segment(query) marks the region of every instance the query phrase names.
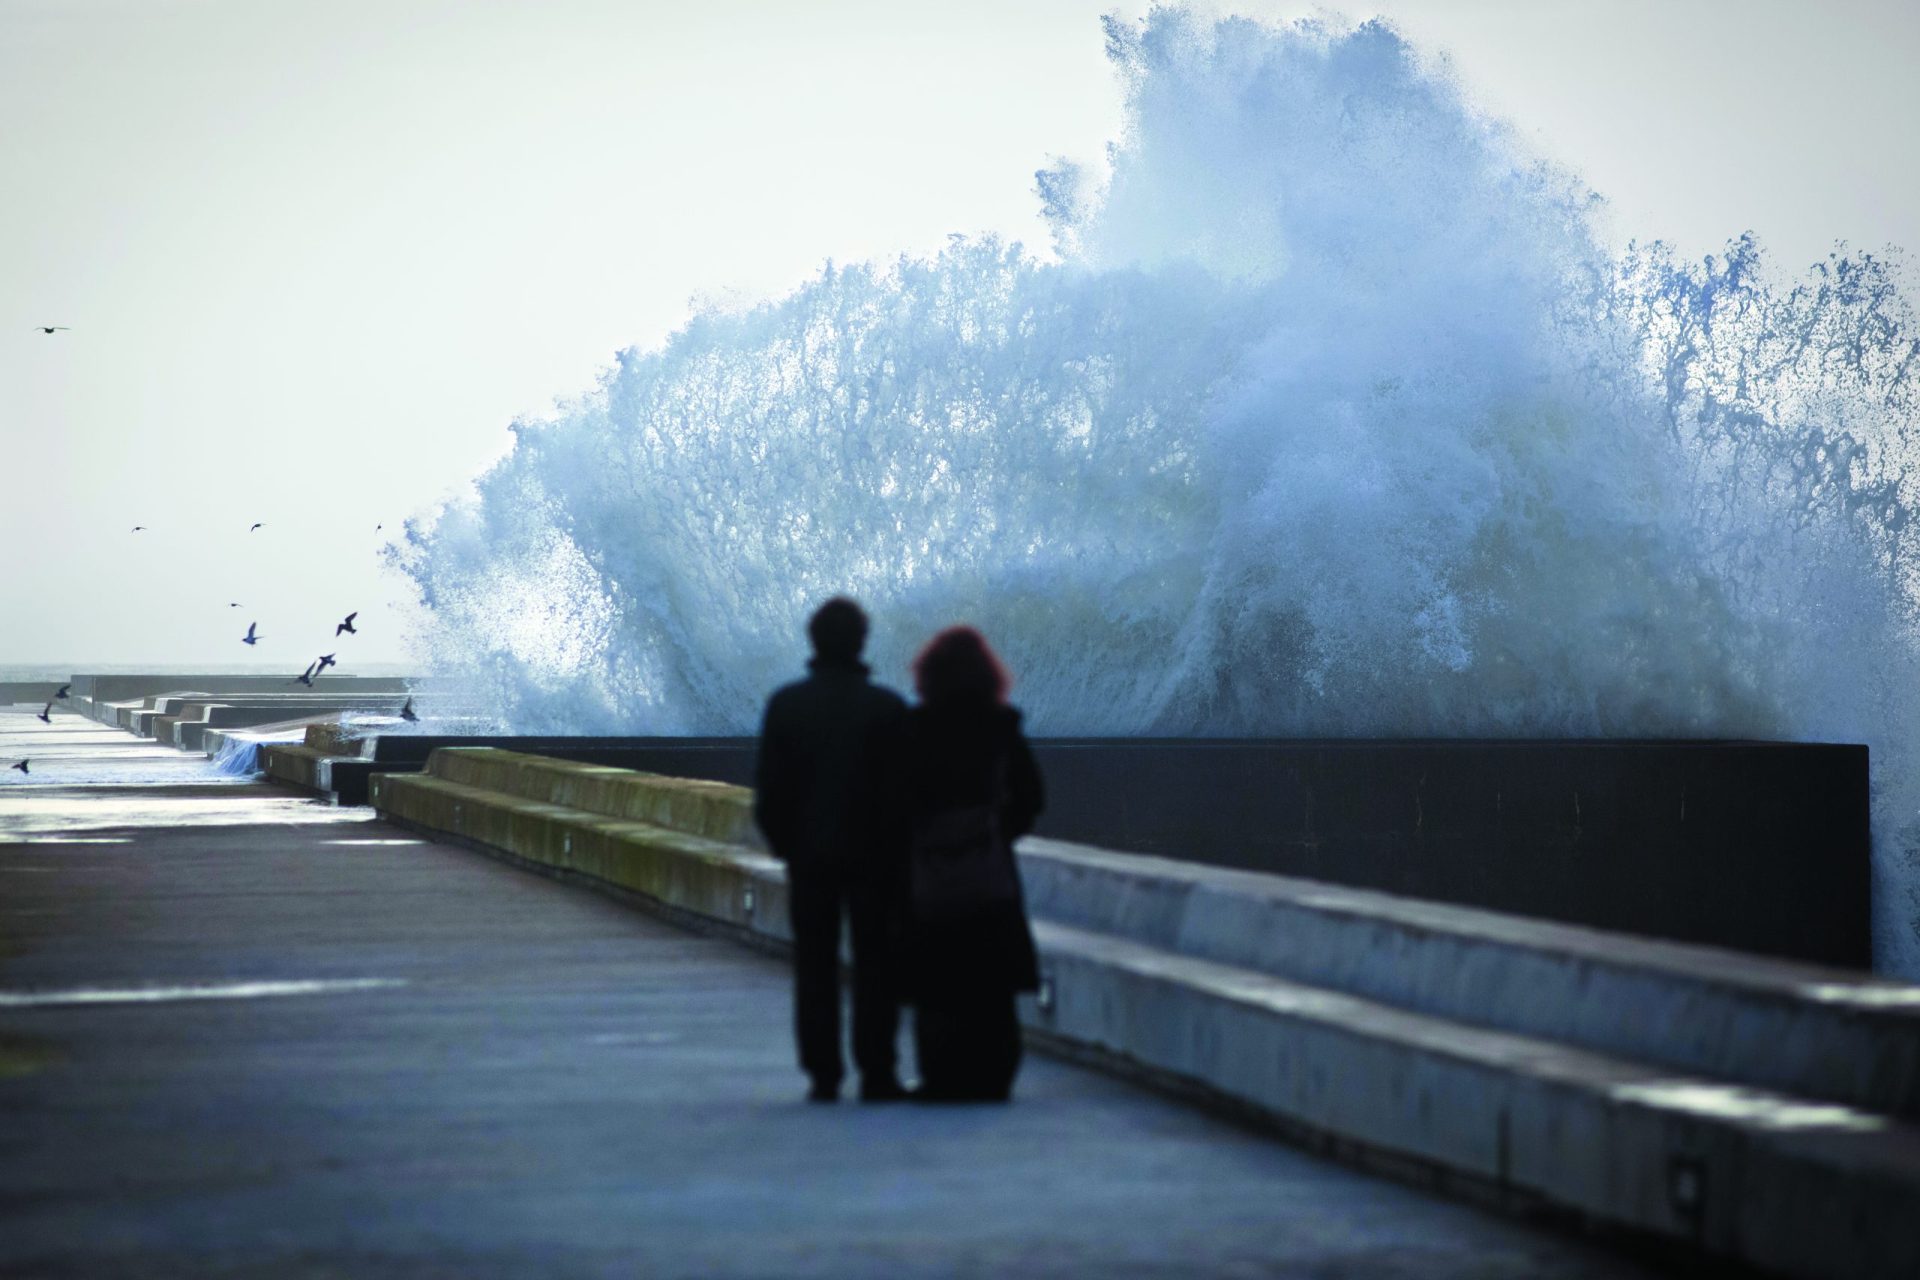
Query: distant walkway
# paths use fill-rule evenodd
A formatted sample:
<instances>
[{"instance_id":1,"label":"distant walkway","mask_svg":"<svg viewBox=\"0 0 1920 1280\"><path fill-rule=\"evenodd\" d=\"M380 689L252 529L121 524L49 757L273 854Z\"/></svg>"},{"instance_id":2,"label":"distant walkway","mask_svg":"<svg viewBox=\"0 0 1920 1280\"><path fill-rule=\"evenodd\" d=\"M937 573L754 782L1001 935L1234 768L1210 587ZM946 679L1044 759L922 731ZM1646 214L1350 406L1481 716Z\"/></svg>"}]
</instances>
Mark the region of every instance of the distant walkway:
<instances>
[{"instance_id":1,"label":"distant walkway","mask_svg":"<svg viewBox=\"0 0 1920 1280\"><path fill-rule=\"evenodd\" d=\"M0 1276L634 1277L639 1276L991 1276L1630 1277L1646 1273L1593 1247L1341 1169L1096 1074L1031 1057L1012 1108L807 1107L790 1051L785 967L732 944L685 933L612 902L258 783L201 787L171 762L163 785L106 787L122 736L100 740L92 786L0 786ZM0 708L0 765L48 727ZM128 781L152 778L144 752L127 758Z\"/></svg>"}]
</instances>

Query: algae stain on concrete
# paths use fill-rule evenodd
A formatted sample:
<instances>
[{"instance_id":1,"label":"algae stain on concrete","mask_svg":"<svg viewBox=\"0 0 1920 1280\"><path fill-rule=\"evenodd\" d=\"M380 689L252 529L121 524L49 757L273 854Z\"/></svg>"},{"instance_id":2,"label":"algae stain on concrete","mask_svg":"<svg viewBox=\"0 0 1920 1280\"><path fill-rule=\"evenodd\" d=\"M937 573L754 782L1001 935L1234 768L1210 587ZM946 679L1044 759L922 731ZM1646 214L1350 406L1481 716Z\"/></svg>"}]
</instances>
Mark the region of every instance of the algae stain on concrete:
<instances>
[{"instance_id":1,"label":"algae stain on concrete","mask_svg":"<svg viewBox=\"0 0 1920 1280\"><path fill-rule=\"evenodd\" d=\"M53 1063L61 1057L56 1047L47 1042L25 1037L0 1033L0 1080L23 1076Z\"/></svg>"}]
</instances>

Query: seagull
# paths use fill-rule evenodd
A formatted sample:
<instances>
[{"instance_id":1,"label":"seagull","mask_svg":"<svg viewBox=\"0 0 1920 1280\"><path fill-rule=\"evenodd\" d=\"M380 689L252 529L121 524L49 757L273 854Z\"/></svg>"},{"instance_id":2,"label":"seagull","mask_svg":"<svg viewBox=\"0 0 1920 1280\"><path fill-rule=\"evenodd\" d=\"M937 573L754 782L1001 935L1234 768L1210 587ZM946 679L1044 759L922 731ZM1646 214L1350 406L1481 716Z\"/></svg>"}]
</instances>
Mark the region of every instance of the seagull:
<instances>
[{"instance_id":1,"label":"seagull","mask_svg":"<svg viewBox=\"0 0 1920 1280\"><path fill-rule=\"evenodd\" d=\"M250 646L256 644L259 637L256 634L257 622L250 622L248 633L243 639L243 643Z\"/></svg>"},{"instance_id":2,"label":"seagull","mask_svg":"<svg viewBox=\"0 0 1920 1280\"><path fill-rule=\"evenodd\" d=\"M254 522L250 527L249 532L257 531L259 528L263 527L263 522Z\"/></svg>"},{"instance_id":3,"label":"seagull","mask_svg":"<svg viewBox=\"0 0 1920 1280\"><path fill-rule=\"evenodd\" d=\"M408 722L417 722L419 718L413 710L413 699L409 697L398 714L402 720Z\"/></svg>"},{"instance_id":4,"label":"seagull","mask_svg":"<svg viewBox=\"0 0 1920 1280\"><path fill-rule=\"evenodd\" d=\"M70 326L50 325L39 325L34 327L40 330L43 334L50 335L59 331L68 331Z\"/></svg>"},{"instance_id":5,"label":"seagull","mask_svg":"<svg viewBox=\"0 0 1920 1280\"><path fill-rule=\"evenodd\" d=\"M137 525L132 528L131 532L139 532L145 530L147 526L139 526Z\"/></svg>"},{"instance_id":6,"label":"seagull","mask_svg":"<svg viewBox=\"0 0 1920 1280\"><path fill-rule=\"evenodd\" d=\"M334 653L326 655L321 655L318 661L318 673L323 673L329 667L336 664Z\"/></svg>"},{"instance_id":7,"label":"seagull","mask_svg":"<svg viewBox=\"0 0 1920 1280\"><path fill-rule=\"evenodd\" d=\"M230 602L229 608L236 608L241 607L240 602Z\"/></svg>"},{"instance_id":8,"label":"seagull","mask_svg":"<svg viewBox=\"0 0 1920 1280\"><path fill-rule=\"evenodd\" d=\"M41 712L36 717L46 723L51 724L50 710L53 704L51 700Z\"/></svg>"},{"instance_id":9,"label":"seagull","mask_svg":"<svg viewBox=\"0 0 1920 1280\"><path fill-rule=\"evenodd\" d=\"M342 633L358 634L354 625L354 620L357 616L357 611L347 614L344 621L336 626L336 636Z\"/></svg>"},{"instance_id":10,"label":"seagull","mask_svg":"<svg viewBox=\"0 0 1920 1280\"><path fill-rule=\"evenodd\" d=\"M56 700L64 700L68 698L71 684L61 684L54 696Z\"/></svg>"},{"instance_id":11,"label":"seagull","mask_svg":"<svg viewBox=\"0 0 1920 1280\"><path fill-rule=\"evenodd\" d=\"M22 759L10 767L13 769L21 772L24 774L30 774L29 763L29 759Z\"/></svg>"},{"instance_id":12,"label":"seagull","mask_svg":"<svg viewBox=\"0 0 1920 1280\"><path fill-rule=\"evenodd\" d=\"M297 681L309 687L313 685L313 676L316 664L310 663L308 667L302 675L295 677Z\"/></svg>"}]
</instances>

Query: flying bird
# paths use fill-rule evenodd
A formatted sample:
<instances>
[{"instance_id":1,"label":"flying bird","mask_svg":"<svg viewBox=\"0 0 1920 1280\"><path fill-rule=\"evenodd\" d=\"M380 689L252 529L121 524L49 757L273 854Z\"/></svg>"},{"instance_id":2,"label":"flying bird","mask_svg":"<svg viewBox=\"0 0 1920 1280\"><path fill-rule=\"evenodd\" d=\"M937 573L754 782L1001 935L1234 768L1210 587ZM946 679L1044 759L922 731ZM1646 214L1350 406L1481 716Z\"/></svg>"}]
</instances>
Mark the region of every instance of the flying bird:
<instances>
[{"instance_id":1,"label":"flying bird","mask_svg":"<svg viewBox=\"0 0 1920 1280\"><path fill-rule=\"evenodd\" d=\"M330 666L336 665L335 654L328 654L326 655L321 655L318 661L318 673L323 673Z\"/></svg>"},{"instance_id":2,"label":"flying bird","mask_svg":"<svg viewBox=\"0 0 1920 1280\"><path fill-rule=\"evenodd\" d=\"M357 634L354 621L357 616L357 611L348 614L344 620L336 628L336 636L342 633Z\"/></svg>"},{"instance_id":3,"label":"flying bird","mask_svg":"<svg viewBox=\"0 0 1920 1280\"><path fill-rule=\"evenodd\" d=\"M131 532L139 532L145 530L147 526L139 526L137 525L132 528Z\"/></svg>"},{"instance_id":4,"label":"flying bird","mask_svg":"<svg viewBox=\"0 0 1920 1280\"><path fill-rule=\"evenodd\" d=\"M56 332L69 330L70 326L50 325L39 325L34 327L40 330L43 334L50 335Z\"/></svg>"},{"instance_id":5,"label":"flying bird","mask_svg":"<svg viewBox=\"0 0 1920 1280\"><path fill-rule=\"evenodd\" d=\"M257 531L259 528L263 527L263 522L254 522L250 527L249 532Z\"/></svg>"},{"instance_id":6,"label":"flying bird","mask_svg":"<svg viewBox=\"0 0 1920 1280\"><path fill-rule=\"evenodd\" d=\"M417 722L419 718L413 710L413 699L409 697L398 714L402 720L408 722Z\"/></svg>"},{"instance_id":7,"label":"flying bird","mask_svg":"<svg viewBox=\"0 0 1920 1280\"><path fill-rule=\"evenodd\" d=\"M46 723L51 724L50 710L53 704L51 700L41 712L36 717Z\"/></svg>"},{"instance_id":8,"label":"flying bird","mask_svg":"<svg viewBox=\"0 0 1920 1280\"><path fill-rule=\"evenodd\" d=\"M236 608L241 607L240 602L230 602L229 607L232 608Z\"/></svg>"},{"instance_id":9,"label":"flying bird","mask_svg":"<svg viewBox=\"0 0 1920 1280\"><path fill-rule=\"evenodd\" d=\"M64 700L68 698L71 684L61 684L54 696L56 700Z\"/></svg>"},{"instance_id":10,"label":"flying bird","mask_svg":"<svg viewBox=\"0 0 1920 1280\"><path fill-rule=\"evenodd\" d=\"M310 663L303 674L295 678L298 682L310 687L313 685L313 676L316 664Z\"/></svg>"},{"instance_id":11,"label":"flying bird","mask_svg":"<svg viewBox=\"0 0 1920 1280\"><path fill-rule=\"evenodd\" d=\"M21 772L24 774L30 774L29 763L29 759L22 759L10 767L13 769Z\"/></svg>"},{"instance_id":12,"label":"flying bird","mask_svg":"<svg viewBox=\"0 0 1920 1280\"><path fill-rule=\"evenodd\" d=\"M248 633L247 633L242 642L250 646L256 644L258 639L257 630L257 622L250 622Z\"/></svg>"}]
</instances>

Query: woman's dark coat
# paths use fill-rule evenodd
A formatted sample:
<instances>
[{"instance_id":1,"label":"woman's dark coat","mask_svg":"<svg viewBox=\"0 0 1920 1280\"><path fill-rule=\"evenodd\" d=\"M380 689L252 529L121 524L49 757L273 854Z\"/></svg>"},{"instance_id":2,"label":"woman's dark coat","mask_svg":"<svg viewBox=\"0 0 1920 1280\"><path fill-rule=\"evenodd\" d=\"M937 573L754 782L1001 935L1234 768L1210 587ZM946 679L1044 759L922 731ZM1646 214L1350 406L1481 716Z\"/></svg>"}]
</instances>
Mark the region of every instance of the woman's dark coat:
<instances>
[{"instance_id":1,"label":"woman's dark coat","mask_svg":"<svg viewBox=\"0 0 1920 1280\"><path fill-rule=\"evenodd\" d=\"M942 811L985 805L999 788L1002 833L1008 844L1031 830L1044 801L1041 777L1022 731L1019 711L984 699L922 705L908 710L903 737L903 766L908 819L917 828ZM1038 961L1023 902L1017 901L965 921L937 927L910 919L907 927L908 995L916 1000L952 1000L1036 990L1039 982Z\"/></svg>"}]
</instances>

